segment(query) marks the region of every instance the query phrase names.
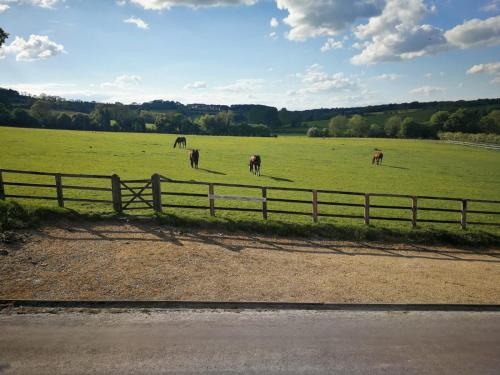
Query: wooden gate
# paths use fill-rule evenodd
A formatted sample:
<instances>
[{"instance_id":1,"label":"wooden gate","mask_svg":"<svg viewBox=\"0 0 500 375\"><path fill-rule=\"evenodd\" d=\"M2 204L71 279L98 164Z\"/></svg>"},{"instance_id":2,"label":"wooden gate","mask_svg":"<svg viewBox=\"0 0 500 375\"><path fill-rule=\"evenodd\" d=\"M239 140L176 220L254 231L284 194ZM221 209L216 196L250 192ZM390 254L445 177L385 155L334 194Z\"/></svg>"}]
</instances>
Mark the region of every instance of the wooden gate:
<instances>
[{"instance_id":1,"label":"wooden gate","mask_svg":"<svg viewBox=\"0 0 500 375\"><path fill-rule=\"evenodd\" d=\"M152 180L120 180L121 204L121 211L132 210L143 210L154 209L152 189Z\"/></svg>"}]
</instances>

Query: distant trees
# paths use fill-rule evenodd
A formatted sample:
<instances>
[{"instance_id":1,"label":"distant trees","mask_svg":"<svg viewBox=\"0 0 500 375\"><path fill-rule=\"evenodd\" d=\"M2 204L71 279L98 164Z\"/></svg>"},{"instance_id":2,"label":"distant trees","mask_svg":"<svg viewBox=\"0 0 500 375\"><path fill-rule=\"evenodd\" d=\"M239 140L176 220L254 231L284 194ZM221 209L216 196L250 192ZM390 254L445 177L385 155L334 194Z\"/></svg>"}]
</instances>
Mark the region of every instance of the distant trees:
<instances>
[{"instance_id":1,"label":"distant trees","mask_svg":"<svg viewBox=\"0 0 500 375\"><path fill-rule=\"evenodd\" d=\"M329 125L329 135L333 137L345 137L348 129L348 118L342 115L337 115L330 120Z\"/></svg>"},{"instance_id":2,"label":"distant trees","mask_svg":"<svg viewBox=\"0 0 500 375\"><path fill-rule=\"evenodd\" d=\"M312 127L307 130L307 136L310 137L321 137L322 135L322 133L319 128L315 127Z\"/></svg>"},{"instance_id":3,"label":"distant trees","mask_svg":"<svg viewBox=\"0 0 500 375\"><path fill-rule=\"evenodd\" d=\"M367 137L369 132L370 126L364 117L360 115L354 115L349 119L348 123L349 131L348 129L348 134L353 137Z\"/></svg>"},{"instance_id":4,"label":"distant trees","mask_svg":"<svg viewBox=\"0 0 500 375\"><path fill-rule=\"evenodd\" d=\"M391 116L391 117L387 119L384 125L384 129L386 136L391 138L395 137L400 133L402 121L400 117L398 116Z\"/></svg>"},{"instance_id":5,"label":"distant trees","mask_svg":"<svg viewBox=\"0 0 500 375\"><path fill-rule=\"evenodd\" d=\"M443 130L444 126L444 125L449 118L451 114L447 111L438 111L431 116L430 121L430 125L434 128L436 132Z\"/></svg>"}]
</instances>

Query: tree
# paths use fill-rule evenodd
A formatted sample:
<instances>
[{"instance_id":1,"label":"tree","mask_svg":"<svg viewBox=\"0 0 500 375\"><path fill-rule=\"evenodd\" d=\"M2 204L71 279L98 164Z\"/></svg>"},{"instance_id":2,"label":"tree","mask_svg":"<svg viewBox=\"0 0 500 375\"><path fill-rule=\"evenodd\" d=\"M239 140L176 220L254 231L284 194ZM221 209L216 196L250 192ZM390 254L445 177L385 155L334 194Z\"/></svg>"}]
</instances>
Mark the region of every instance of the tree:
<instances>
[{"instance_id":1,"label":"tree","mask_svg":"<svg viewBox=\"0 0 500 375\"><path fill-rule=\"evenodd\" d=\"M321 131L316 127L312 127L308 129L307 134L308 137L321 137Z\"/></svg>"},{"instance_id":2,"label":"tree","mask_svg":"<svg viewBox=\"0 0 500 375\"><path fill-rule=\"evenodd\" d=\"M369 132L370 126L363 116L359 115L355 115L353 116L352 116L348 123L349 131L352 136L357 137L367 137Z\"/></svg>"},{"instance_id":3,"label":"tree","mask_svg":"<svg viewBox=\"0 0 500 375\"><path fill-rule=\"evenodd\" d=\"M94 127L100 130L109 130L111 122L111 116L110 111L106 105L99 104L90 114L90 119Z\"/></svg>"},{"instance_id":4,"label":"tree","mask_svg":"<svg viewBox=\"0 0 500 375\"><path fill-rule=\"evenodd\" d=\"M89 116L81 113L77 113L79 114L75 114L72 118L71 128L73 129L80 130L90 130L91 128L91 122Z\"/></svg>"},{"instance_id":5,"label":"tree","mask_svg":"<svg viewBox=\"0 0 500 375\"><path fill-rule=\"evenodd\" d=\"M398 135L401 138L418 138L422 137L422 126L412 118L410 117L406 117L402 122L400 131Z\"/></svg>"},{"instance_id":6,"label":"tree","mask_svg":"<svg viewBox=\"0 0 500 375\"><path fill-rule=\"evenodd\" d=\"M447 111L438 111L431 116L430 121L430 125L434 128L436 132L443 130L445 122L447 121L451 114Z\"/></svg>"},{"instance_id":7,"label":"tree","mask_svg":"<svg viewBox=\"0 0 500 375\"><path fill-rule=\"evenodd\" d=\"M1 27L0 29L0 47L4 44L6 40L9 36L9 34L5 32Z\"/></svg>"},{"instance_id":8,"label":"tree","mask_svg":"<svg viewBox=\"0 0 500 375\"><path fill-rule=\"evenodd\" d=\"M13 120L14 124L27 127L37 127L40 125L39 124L37 119L32 117L28 111L23 109L18 108L14 110L13 115Z\"/></svg>"},{"instance_id":9,"label":"tree","mask_svg":"<svg viewBox=\"0 0 500 375\"><path fill-rule=\"evenodd\" d=\"M32 116L38 119L39 122L45 124L47 123L51 113L51 104L44 100L38 100L31 106L30 111Z\"/></svg>"},{"instance_id":10,"label":"tree","mask_svg":"<svg viewBox=\"0 0 500 375\"><path fill-rule=\"evenodd\" d=\"M383 125L379 124L371 124L368 132L368 136L371 137L384 137L385 135L385 133Z\"/></svg>"},{"instance_id":11,"label":"tree","mask_svg":"<svg viewBox=\"0 0 500 375\"><path fill-rule=\"evenodd\" d=\"M476 110L464 108L460 108L454 112L444 124L443 131L451 132L477 133L479 130L480 113Z\"/></svg>"},{"instance_id":12,"label":"tree","mask_svg":"<svg viewBox=\"0 0 500 375\"><path fill-rule=\"evenodd\" d=\"M71 129L72 127L72 120L70 116L65 113L61 113L57 116L56 121L56 128L59 129Z\"/></svg>"},{"instance_id":13,"label":"tree","mask_svg":"<svg viewBox=\"0 0 500 375\"><path fill-rule=\"evenodd\" d=\"M386 120L384 127L385 134L389 137L396 137L400 131L401 127L401 118L398 116L392 116Z\"/></svg>"},{"instance_id":14,"label":"tree","mask_svg":"<svg viewBox=\"0 0 500 375\"><path fill-rule=\"evenodd\" d=\"M337 115L330 120L329 126L329 130L330 136L337 137L342 137L346 135L346 132L348 128L348 121L346 117L341 115Z\"/></svg>"},{"instance_id":15,"label":"tree","mask_svg":"<svg viewBox=\"0 0 500 375\"><path fill-rule=\"evenodd\" d=\"M481 133L500 134L500 110L493 110L487 115L482 117L479 124L479 129Z\"/></svg>"}]
</instances>

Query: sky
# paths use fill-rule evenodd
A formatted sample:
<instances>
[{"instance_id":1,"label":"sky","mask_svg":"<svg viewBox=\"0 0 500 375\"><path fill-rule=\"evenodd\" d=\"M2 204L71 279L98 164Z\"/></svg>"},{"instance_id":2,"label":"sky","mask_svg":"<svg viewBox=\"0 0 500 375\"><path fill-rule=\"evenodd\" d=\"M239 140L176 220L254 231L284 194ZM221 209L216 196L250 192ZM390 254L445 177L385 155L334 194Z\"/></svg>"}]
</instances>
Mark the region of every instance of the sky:
<instances>
[{"instance_id":1,"label":"sky","mask_svg":"<svg viewBox=\"0 0 500 375\"><path fill-rule=\"evenodd\" d=\"M179 101L183 103L230 104L264 104L292 110L357 106L418 101L500 98L500 0L162 0L0 0L0 26L10 35L0 52L0 86L35 95L45 94L74 99L129 103L159 99Z\"/></svg>"}]
</instances>

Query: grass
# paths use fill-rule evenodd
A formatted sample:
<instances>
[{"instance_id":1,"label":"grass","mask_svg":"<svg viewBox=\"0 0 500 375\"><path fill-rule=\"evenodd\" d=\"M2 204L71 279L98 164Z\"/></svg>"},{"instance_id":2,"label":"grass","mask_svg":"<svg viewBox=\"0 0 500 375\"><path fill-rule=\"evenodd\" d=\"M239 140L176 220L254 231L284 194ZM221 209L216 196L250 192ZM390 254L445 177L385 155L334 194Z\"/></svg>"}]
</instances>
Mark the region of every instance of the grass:
<instances>
[{"instance_id":1,"label":"grass","mask_svg":"<svg viewBox=\"0 0 500 375\"><path fill-rule=\"evenodd\" d=\"M1 148L0 168L26 170L110 175L116 173L125 179L147 178L155 172L174 179L272 186L317 188L363 192L442 196L500 200L500 187L499 153L495 151L445 144L435 141L379 139L315 139L302 137L255 138L188 136L188 147L199 148L201 153L199 170L190 169L187 150L172 149L175 135L115 133L23 129L0 127ZM226 212L218 211L217 215L223 220L238 222L258 222L266 227L258 213ZM248 157L253 153L262 155L262 176L256 177L248 172ZM321 218L321 225L345 225L351 228L364 228L362 220L336 219ZM271 221L307 225L311 224L311 217L270 215ZM206 186L164 184L163 191L188 191L206 194ZM68 204L80 212L109 212L109 205L84 204ZM373 228L405 231L410 227L409 223L373 222ZM321 206L320 211L328 213L363 214L359 208ZM269 208L310 212L310 205L294 205L270 202ZM398 215L409 218L409 210L374 209L372 214L377 216ZM217 194L257 196L261 191L224 189L217 188ZM186 220L209 220L208 211L187 211L181 213ZM392 198L373 198L372 204L409 205L408 200ZM371 156L375 148L382 149L385 155L384 166L371 166ZM459 220L459 214L429 213L422 212L419 218L445 218ZM216 202L219 205L260 208L257 202ZM338 200L362 204L362 198L320 196L320 200ZM309 194L281 193L279 196L311 201ZM459 224L438 226L443 230L460 235L461 231ZM207 205L206 197L181 200L190 204ZM7 186L10 193L33 193L28 188ZM23 176L24 181L47 183L52 181L38 177ZM480 231L471 227L474 233L500 233L492 227ZM91 193L73 191L66 194L80 197ZM164 197L170 203L181 203L180 198ZM459 209L458 204L452 201L444 207ZM38 206L55 206L53 202L37 202ZM497 217L476 217L481 220L498 221ZM78 185L81 181L68 179L65 183ZM54 189L46 189L45 195L54 196ZM182 215L179 211L167 210L167 214ZM432 225L422 225L422 230L432 230ZM476 205L473 209L487 209L487 206ZM98 186L104 182L95 180L91 185ZM13 180L14 176L5 174L5 180ZM278 197L277 193L269 191L270 197ZM424 204L430 207L436 202L429 201Z\"/></svg>"}]
</instances>

